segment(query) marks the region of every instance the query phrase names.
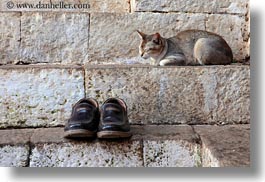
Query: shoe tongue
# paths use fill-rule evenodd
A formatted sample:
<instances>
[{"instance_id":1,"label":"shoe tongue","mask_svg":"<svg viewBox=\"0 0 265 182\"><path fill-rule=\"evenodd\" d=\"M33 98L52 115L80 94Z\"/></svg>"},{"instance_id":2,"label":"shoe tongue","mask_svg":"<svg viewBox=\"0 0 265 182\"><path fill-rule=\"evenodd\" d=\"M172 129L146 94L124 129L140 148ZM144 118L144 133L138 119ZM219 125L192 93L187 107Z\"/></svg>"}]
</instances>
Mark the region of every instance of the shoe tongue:
<instances>
[{"instance_id":1,"label":"shoe tongue","mask_svg":"<svg viewBox=\"0 0 265 182\"><path fill-rule=\"evenodd\" d=\"M80 103L76 109L76 112L85 112L93 110L93 107L89 104L85 103L81 103L81 105Z\"/></svg>"},{"instance_id":2,"label":"shoe tongue","mask_svg":"<svg viewBox=\"0 0 265 182\"><path fill-rule=\"evenodd\" d=\"M110 103L108 103L104 105L104 110L107 111L121 111L122 107L116 104Z\"/></svg>"}]
</instances>

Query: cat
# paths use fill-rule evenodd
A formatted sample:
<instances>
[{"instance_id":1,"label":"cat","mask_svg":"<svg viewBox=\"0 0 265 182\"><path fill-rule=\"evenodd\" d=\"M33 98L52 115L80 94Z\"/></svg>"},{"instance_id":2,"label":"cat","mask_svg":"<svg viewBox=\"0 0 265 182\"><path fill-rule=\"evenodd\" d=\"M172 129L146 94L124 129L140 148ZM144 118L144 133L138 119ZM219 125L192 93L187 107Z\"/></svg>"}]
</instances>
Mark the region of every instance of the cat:
<instances>
[{"instance_id":1,"label":"cat","mask_svg":"<svg viewBox=\"0 0 265 182\"><path fill-rule=\"evenodd\" d=\"M162 66L169 66L173 65L177 66L186 65L224 65L232 63L233 57L232 50L224 39L220 36L214 33L201 30L187 30L179 32L176 36L169 38L164 38L158 33L148 35L144 33L137 30L138 33L141 38L141 43L139 47L139 52L141 57L145 59L151 58L153 65Z\"/></svg>"}]
</instances>

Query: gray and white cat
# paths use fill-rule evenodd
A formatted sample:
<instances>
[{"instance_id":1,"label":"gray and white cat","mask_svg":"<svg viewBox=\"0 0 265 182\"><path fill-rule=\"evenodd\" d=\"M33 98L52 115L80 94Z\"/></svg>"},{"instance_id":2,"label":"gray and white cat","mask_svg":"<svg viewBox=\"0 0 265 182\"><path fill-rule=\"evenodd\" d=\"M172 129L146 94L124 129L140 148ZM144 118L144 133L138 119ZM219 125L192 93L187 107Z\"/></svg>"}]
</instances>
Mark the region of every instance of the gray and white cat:
<instances>
[{"instance_id":1,"label":"gray and white cat","mask_svg":"<svg viewBox=\"0 0 265 182\"><path fill-rule=\"evenodd\" d=\"M146 59L151 58L153 66L154 65L166 66L173 65L223 65L232 63L233 57L232 50L224 39L220 36L214 33L200 30L188 30L179 32L176 36L169 38L164 38L158 33L153 34L149 35L143 33L137 30L137 31L141 38L141 43L139 47L139 52L142 58Z\"/></svg>"}]
</instances>

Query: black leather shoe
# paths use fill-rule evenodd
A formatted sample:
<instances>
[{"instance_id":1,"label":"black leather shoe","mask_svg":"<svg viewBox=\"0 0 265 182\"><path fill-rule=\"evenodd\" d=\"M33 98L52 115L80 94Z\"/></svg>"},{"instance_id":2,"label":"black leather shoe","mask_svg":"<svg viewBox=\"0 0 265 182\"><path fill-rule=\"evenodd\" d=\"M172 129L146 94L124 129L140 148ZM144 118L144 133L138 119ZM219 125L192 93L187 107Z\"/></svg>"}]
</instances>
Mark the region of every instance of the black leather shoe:
<instances>
[{"instance_id":1,"label":"black leather shoe","mask_svg":"<svg viewBox=\"0 0 265 182\"><path fill-rule=\"evenodd\" d=\"M70 118L66 124L64 129L65 133L64 137L70 138L89 137L94 137L96 134L98 127L100 117L99 112L99 106L96 100L89 98L87 99L82 99L77 102L73 107L72 109L72 113Z\"/></svg>"},{"instance_id":2,"label":"black leather shoe","mask_svg":"<svg viewBox=\"0 0 265 182\"><path fill-rule=\"evenodd\" d=\"M111 98L107 100L106 100L102 106L101 109L101 114L99 126L97 134L98 138L124 138L129 137L132 135L130 131L130 126L128 120L127 111L127 107L125 103L122 99L115 98Z\"/></svg>"}]
</instances>

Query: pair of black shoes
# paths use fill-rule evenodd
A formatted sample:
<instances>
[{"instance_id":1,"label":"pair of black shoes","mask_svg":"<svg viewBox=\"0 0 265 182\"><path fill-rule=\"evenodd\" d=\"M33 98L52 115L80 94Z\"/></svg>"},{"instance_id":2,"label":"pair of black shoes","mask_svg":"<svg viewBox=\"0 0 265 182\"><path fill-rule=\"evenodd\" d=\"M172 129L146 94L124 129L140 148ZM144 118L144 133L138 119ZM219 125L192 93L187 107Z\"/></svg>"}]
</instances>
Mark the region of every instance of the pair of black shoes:
<instances>
[{"instance_id":1,"label":"pair of black shoes","mask_svg":"<svg viewBox=\"0 0 265 182\"><path fill-rule=\"evenodd\" d=\"M101 108L99 110L99 104L95 99L90 98L86 99L82 99L77 102L73 107L71 116L66 125L64 129L65 133L64 137L71 138L94 137L97 135L98 138L124 138L129 137L132 135L130 131L130 126L128 120L127 111L127 107L125 103L122 99L115 98L111 98L105 101Z\"/></svg>"}]
</instances>

